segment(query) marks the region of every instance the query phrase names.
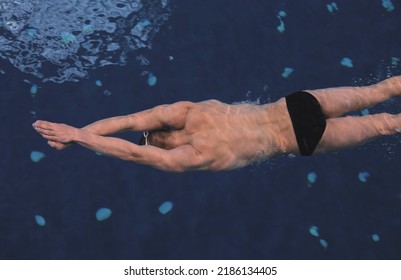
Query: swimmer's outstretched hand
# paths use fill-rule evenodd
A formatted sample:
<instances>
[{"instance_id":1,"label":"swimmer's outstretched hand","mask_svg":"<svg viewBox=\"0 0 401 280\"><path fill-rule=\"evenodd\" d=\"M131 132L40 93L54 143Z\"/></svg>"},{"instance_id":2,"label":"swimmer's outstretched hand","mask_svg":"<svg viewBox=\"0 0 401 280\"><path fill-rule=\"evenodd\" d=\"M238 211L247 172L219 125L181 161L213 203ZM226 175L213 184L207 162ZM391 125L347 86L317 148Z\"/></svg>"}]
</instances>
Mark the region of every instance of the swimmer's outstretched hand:
<instances>
[{"instance_id":1,"label":"swimmer's outstretched hand","mask_svg":"<svg viewBox=\"0 0 401 280\"><path fill-rule=\"evenodd\" d=\"M53 123L45 121L36 121L33 125L34 129L39 133L46 139L48 140L48 144L53 148L58 150L62 150L68 147L72 144L73 135L77 133L77 128L64 124Z\"/></svg>"}]
</instances>

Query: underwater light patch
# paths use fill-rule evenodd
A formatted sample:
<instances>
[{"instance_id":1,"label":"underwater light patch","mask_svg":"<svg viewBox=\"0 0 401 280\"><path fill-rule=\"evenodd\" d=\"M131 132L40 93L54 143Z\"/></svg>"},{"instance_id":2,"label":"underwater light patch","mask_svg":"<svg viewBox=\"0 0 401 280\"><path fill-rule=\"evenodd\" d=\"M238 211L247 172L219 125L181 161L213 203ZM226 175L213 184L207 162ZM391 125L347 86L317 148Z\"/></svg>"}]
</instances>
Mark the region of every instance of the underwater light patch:
<instances>
[{"instance_id":1,"label":"underwater light patch","mask_svg":"<svg viewBox=\"0 0 401 280\"><path fill-rule=\"evenodd\" d=\"M318 227L316 226L311 226L309 230L309 232L312 236L317 237L319 237Z\"/></svg>"},{"instance_id":2,"label":"underwater light patch","mask_svg":"<svg viewBox=\"0 0 401 280\"><path fill-rule=\"evenodd\" d=\"M341 65L346 67L351 68L353 67L353 63L351 59L347 57L344 57L341 61Z\"/></svg>"},{"instance_id":3,"label":"underwater light patch","mask_svg":"<svg viewBox=\"0 0 401 280\"><path fill-rule=\"evenodd\" d=\"M307 179L309 184L312 184L316 182L317 178L317 174L314 172L310 172L309 174L308 172Z\"/></svg>"},{"instance_id":4,"label":"underwater light patch","mask_svg":"<svg viewBox=\"0 0 401 280\"><path fill-rule=\"evenodd\" d=\"M367 182L367 178L368 179L370 175L369 172L363 171L365 172L359 172L358 177L359 180L364 183Z\"/></svg>"},{"instance_id":5,"label":"underwater light patch","mask_svg":"<svg viewBox=\"0 0 401 280\"><path fill-rule=\"evenodd\" d=\"M148 73L148 75L147 82L149 86L155 86L157 82L157 78L154 74L150 73Z\"/></svg>"},{"instance_id":6,"label":"underwater light patch","mask_svg":"<svg viewBox=\"0 0 401 280\"><path fill-rule=\"evenodd\" d=\"M159 207L159 212L164 215L168 213L172 210L173 206L173 203L170 201L165 201L167 202L163 202Z\"/></svg>"},{"instance_id":7,"label":"underwater light patch","mask_svg":"<svg viewBox=\"0 0 401 280\"><path fill-rule=\"evenodd\" d=\"M44 217L40 215L36 215L34 216L36 224L43 227L44 226L46 225L46 221Z\"/></svg>"},{"instance_id":8,"label":"underwater light patch","mask_svg":"<svg viewBox=\"0 0 401 280\"><path fill-rule=\"evenodd\" d=\"M326 4L328 5L326 6L329 12L333 14L334 14L334 12L339 10L337 4L338 3L332 2L330 4Z\"/></svg>"},{"instance_id":9,"label":"underwater light patch","mask_svg":"<svg viewBox=\"0 0 401 280\"><path fill-rule=\"evenodd\" d=\"M38 86L36 84L32 84L30 91L30 92L32 96L32 97L36 96L36 95L38 91Z\"/></svg>"},{"instance_id":10,"label":"underwater light patch","mask_svg":"<svg viewBox=\"0 0 401 280\"><path fill-rule=\"evenodd\" d=\"M46 155L42 152L38 151L32 151L30 156L32 161L36 163L41 161L45 156Z\"/></svg>"},{"instance_id":11,"label":"underwater light patch","mask_svg":"<svg viewBox=\"0 0 401 280\"><path fill-rule=\"evenodd\" d=\"M380 240L380 236L377 234L372 234L372 236L371 237L374 242L379 242Z\"/></svg>"},{"instance_id":12,"label":"underwater light patch","mask_svg":"<svg viewBox=\"0 0 401 280\"><path fill-rule=\"evenodd\" d=\"M382 0L382 6L389 12L393 11L395 9L394 5L391 0Z\"/></svg>"},{"instance_id":13,"label":"underwater light patch","mask_svg":"<svg viewBox=\"0 0 401 280\"><path fill-rule=\"evenodd\" d=\"M281 75L284 78L288 78L294 71L294 69L290 67L285 67Z\"/></svg>"},{"instance_id":14,"label":"underwater light patch","mask_svg":"<svg viewBox=\"0 0 401 280\"><path fill-rule=\"evenodd\" d=\"M111 214L112 214L112 210L108 208L102 208L98 209L96 213L96 217L97 221L102 222L100 221L108 220L106 219L110 218Z\"/></svg>"},{"instance_id":15,"label":"underwater light patch","mask_svg":"<svg viewBox=\"0 0 401 280\"><path fill-rule=\"evenodd\" d=\"M320 239L320 243L323 248L326 249L328 248L328 244L326 240L322 239Z\"/></svg>"}]
</instances>

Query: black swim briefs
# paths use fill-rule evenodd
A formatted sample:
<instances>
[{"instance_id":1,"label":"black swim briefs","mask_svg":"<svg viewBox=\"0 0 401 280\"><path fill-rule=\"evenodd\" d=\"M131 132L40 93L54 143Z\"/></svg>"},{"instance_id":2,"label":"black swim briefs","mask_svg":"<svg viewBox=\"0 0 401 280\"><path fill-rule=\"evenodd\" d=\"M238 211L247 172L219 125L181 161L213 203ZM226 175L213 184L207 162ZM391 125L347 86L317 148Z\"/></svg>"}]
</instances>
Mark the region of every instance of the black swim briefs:
<instances>
[{"instance_id":1,"label":"black swim briefs","mask_svg":"<svg viewBox=\"0 0 401 280\"><path fill-rule=\"evenodd\" d=\"M301 155L306 156L312 155L322 137L326 127L326 118L322 111L320 104L316 98L311 93L300 91L287 96L286 99L287 108L290 116L298 145Z\"/></svg>"}]
</instances>

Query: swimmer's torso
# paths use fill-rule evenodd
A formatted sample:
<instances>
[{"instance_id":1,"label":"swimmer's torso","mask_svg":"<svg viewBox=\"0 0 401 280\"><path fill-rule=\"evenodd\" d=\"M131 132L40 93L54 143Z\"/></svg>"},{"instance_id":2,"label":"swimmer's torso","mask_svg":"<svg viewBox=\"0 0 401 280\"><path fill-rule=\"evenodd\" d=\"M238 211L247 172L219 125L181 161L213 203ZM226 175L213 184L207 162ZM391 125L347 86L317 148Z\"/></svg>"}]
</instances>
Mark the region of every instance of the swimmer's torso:
<instances>
[{"instance_id":1,"label":"swimmer's torso","mask_svg":"<svg viewBox=\"0 0 401 280\"><path fill-rule=\"evenodd\" d=\"M273 104L260 105L250 104L244 104L228 105L215 100L210 100L196 104L189 112L184 130L188 136L189 143L205 157L212 156L217 159L210 163L214 170L238 168L246 165L253 161L261 161L273 156L277 153L290 152L296 147L296 142L289 115L286 106L285 99L281 99ZM214 120L222 120L217 122Z\"/></svg>"}]
</instances>

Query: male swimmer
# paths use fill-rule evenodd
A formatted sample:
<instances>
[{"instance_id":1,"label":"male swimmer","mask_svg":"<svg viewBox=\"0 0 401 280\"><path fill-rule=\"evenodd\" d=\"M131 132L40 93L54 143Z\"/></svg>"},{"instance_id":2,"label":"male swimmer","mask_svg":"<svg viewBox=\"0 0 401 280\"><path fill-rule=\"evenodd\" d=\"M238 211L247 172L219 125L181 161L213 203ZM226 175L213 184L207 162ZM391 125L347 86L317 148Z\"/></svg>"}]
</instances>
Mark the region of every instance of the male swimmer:
<instances>
[{"instance_id":1,"label":"male swimmer","mask_svg":"<svg viewBox=\"0 0 401 280\"><path fill-rule=\"evenodd\" d=\"M179 102L169 105L161 105L148 110L128 115L109 118L98 121L82 128L45 121L36 121L33 126L48 142L51 147L61 150L74 143L109 156L152 166L165 171L180 172L195 170L209 170L213 171L228 170L242 167L256 161L261 161L278 154L292 153L307 156L317 153L322 153L362 144L379 136L394 134L401 131L401 114L382 113L364 116L350 116L342 117L345 113L357 111L370 107L396 96L401 96L401 76L396 76L373 85L361 87L343 87L302 91L294 93L273 103L261 105L249 104L225 104L216 100L210 100L198 103L188 102ZM106 136L123 131L145 131L141 146L128 141Z\"/></svg>"}]
</instances>

